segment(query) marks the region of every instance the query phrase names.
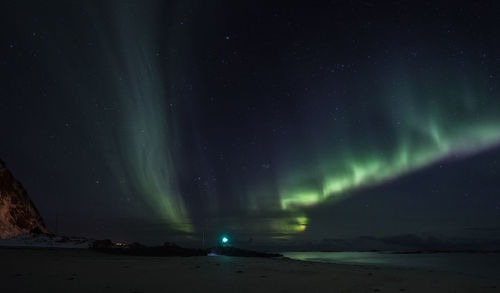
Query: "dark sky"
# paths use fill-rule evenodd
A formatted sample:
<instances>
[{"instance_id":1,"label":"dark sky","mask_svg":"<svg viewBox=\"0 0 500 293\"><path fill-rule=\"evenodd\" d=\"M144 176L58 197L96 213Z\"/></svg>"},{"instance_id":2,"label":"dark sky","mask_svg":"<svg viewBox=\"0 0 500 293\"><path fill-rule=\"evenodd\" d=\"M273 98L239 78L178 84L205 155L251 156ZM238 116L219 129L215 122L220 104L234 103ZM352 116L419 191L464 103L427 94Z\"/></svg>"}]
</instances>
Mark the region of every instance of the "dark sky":
<instances>
[{"instance_id":1,"label":"dark sky","mask_svg":"<svg viewBox=\"0 0 500 293\"><path fill-rule=\"evenodd\" d=\"M53 232L154 242L169 239L197 239L204 230L210 237L222 233L265 241L407 234L430 234L467 237L496 237L500 228L500 69L500 5L492 1L474 1L462 6L436 1L59 1L1 1L0 116L1 131L0 156L22 182Z\"/></svg>"}]
</instances>

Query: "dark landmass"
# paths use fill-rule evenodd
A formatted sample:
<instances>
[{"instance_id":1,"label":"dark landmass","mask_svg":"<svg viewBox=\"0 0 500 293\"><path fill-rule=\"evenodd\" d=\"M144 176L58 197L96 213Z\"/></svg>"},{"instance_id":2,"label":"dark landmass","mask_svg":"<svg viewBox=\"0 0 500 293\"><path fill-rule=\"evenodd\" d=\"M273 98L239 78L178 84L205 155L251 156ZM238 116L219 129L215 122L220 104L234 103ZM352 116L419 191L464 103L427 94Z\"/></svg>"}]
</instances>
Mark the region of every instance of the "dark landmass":
<instances>
[{"instance_id":1,"label":"dark landmass","mask_svg":"<svg viewBox=\"0 0 500 293\"><path fill-rule=\"evenodd\" d=\"M33 232L48 232L44 222L39 212L30 198L20 181L15 178L2 160L0 160L0 238L8 238L27 233Z\"/></svg>"},{"instance_id":2,"label":"dark landmass","mask_svg":"<svg viewBox=\"0 0 500 293\"><path fill-rule=\"evenodd\" d=\"M207 251L199 249L184 248L172 243L166 243L162 246L146 246L139 243L134 243L126 245L121 246L117 246L110 240L99 240L94 242L90 248L96 251L111 254L124 255L147 256L202 256L207 255Z\"/></svg>"},{"instance_id":3,"label":"dark landmass","mask_svg":"<svg viewBox=\"0 0 500 293\"><path fill-rule=\"evenodd\" d=\"M175 244L167 242L162 246L146 246L139 243L134 243L122 246L118 246L110 240L98 240L93 243L90 249L100 252L111 254L124 255L147 256L181 256L185 257L192 256L206 256L210 253L214 253L218 255L222 255L238 257L278 257L282 256L281 254L269 253L240 249L235 247L219 247L208 249L195 249L182 247Z\"/></svg>"}]
</instances>

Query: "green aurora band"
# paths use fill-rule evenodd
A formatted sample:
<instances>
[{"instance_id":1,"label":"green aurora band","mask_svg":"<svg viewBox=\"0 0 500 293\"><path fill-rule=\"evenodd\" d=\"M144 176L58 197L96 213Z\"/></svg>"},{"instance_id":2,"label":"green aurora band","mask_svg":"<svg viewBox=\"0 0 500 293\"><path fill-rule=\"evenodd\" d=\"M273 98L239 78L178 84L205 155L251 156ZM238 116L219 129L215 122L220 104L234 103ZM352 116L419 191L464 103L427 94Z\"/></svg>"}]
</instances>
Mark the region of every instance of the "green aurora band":
<instances>
[{"instance_id":1,"label":"green aurora band","mask_svg":"<svg viewBox=\"0 0 500 293\"><path fill-rule=\"evenodd\" d=\"M357 189L380 184L449 158L459 158L477 153L500 143L500 102L491 97L484 84L468 81L458 74L443 74L437 77L412 73L404 75L392 73L377 77L381 90L366 92L354 88L350 93L353 99L371 101L368 109L349 108L344 114L345 121L323 125L321 141L313 148L290 147L295 154L300 153L305 163L296 159L293 154L280 161L287 161L287 168L273 161L277 188L271 188L264 183L259 186L241 190L241 203L247 214L230 221L230 226L243 230L258 230L276 238L287 238L306 229L311 223L308 213L312 207L322 204L331 204L346 198ZM175 93L169 92L165 80L175 83L176 73L165 75L154 59L156 36L151 37L150 27L154 27L154 7L146 11L121 11L118 27L122 60L110 50L108 63L119 78L113 86L123 114L117 127L119 142L113 149L120 157L113 166L118 178L129 178L130 182L124 186L124 192L137 194L144 198L151 208L170 228L187 233L195 233L197 226L188 204L179 187L178 170L184 159L176 152L175 143L180 140L180 125L176 125L177 118L169 108L170 103L176 103ZM223 207L219 205L220 196L205 194L205 206L215 205L214 214L223 213ZM174 42L181 33L171 30L168 38ZM259 225L245 225L245 215ZM378 120L368 114L372 111L378 113ZM362 123L355 128L350 127L360 119ZM339 134L344 134L344 140L338 140ZM171 60L179 59L179 55L174 55ZM134 22L135 17L142 21Z\"/></svg>"},{"instance_id":2,"label":"green aurora band","mask_svg":"<svg viewBox=\"0 0 500 293\"><path fill-rule=\"evenodd\" d=\"M347 198L352 191L364 187L376 185L431 165L448 158L456 159L477 153L500 144L500 119L498 102L488 98L487 93L473 94L471 90L451 86L437 93L433 90L423 91L425 95L416 97L412 88L407 85L405 90L395 89L396 94L385 95L405 102L398 106L392 105L386 108L390 120L400 131L382 132L378 135L392 143L377 147L377 141L371 141L358 148L345 149L345 144L330 157L326 156L324 162L319 167L321 179L315 178L313 184L307 184L310 180L308 172L286 178L280 182L280 206L283 211L293 211L297 216L278 226L286 233L304 231L309 221L307 217L307 208L323 203L332 203ZM377 99L385 103L389 100Z\"/></svg>"},{"instance_id":3,"label":"green aurora band","mask_svg":"<svg viewBox=\"0 0 500 293\"><path fill-rule=\"evenodd\" d=\"M279 212L280 216L263 223L275 238L288 238L297 233L305 231L310 222L307 210L319 204L331 204L347 198L353 190L383 183L448 158L461 157L474 154L500 143L500 120L497 116L499 106L481 102L481 96L474 96L468 91L449 90L440 92L439 99L431 96L415 97L410 89L396 93L405 104L387 106L387 114L394 128L380 135L377 140L367 140L360 134L352 135L350 142L341 143L331 151L320 149L321 161L313 166L306 166L303 170L287 169L278 175L278 204L269 207L259 206L255 212ZM134 181L133 185L162 219L173 229L187 233L196 233L196 225L191 222L188 208L177 185L175 164L181 161L172 159L174 155L170 145L175 139L175 116L168 111L165 91L157 77L162 75L152 66L153 62L148 60L148 56L139 49L135 52L128 52L128 56L140 56L135 63L129 60L124 83L130 86L120 86L122 99L126 110L123 118L127 140L121 147L126 155L127 167ZM258 194L247 191L247 201L253 201ZM244 231L250 228L233 223ZM380 103L390 103L381 97ZM390 98L396 94L386 94ZM388 141L380 144L381 139ZM130 49L134 45L124 46Z\"/></svg>"},{"instance_id":4,"label":"green aurora band","mask_svg":"<svg viewBox=\"0 0 500 293\"><path fill-rule=\"evenodd\" d=\"M425 148L419 149L413 149L407 144L401 144L393 156L387 157L376 155L362 159L351 158L341 163L342 171L325 175L322 189L308 189L298 192L284 190L281 194L281 206L284 211L296 207L311 206L356 188L379 183L429 165L453 154L467 154L477 152L499 142L500 132L496 126L485 125L481 127L469 129L458 138L447 137L435 126L429 128L427 133L434 143Z\"/></svg>"},{"instance_id":5,"label":"green aurora band","mask_svg":"<svg viewBox=\"0 0 500 293\"><path fill-rule=\"evenodd\" d=\"M175 116L169 105L175 103L176 100L165 85L162 72L154 59L154 47L156 35L151 35L149 31L158 16L156 5L146 6L142 5L134 9L123 9L116 14L117 18L116 32L121 43L118 47L120 52L108 51L108 60L117 78L113 82L113 90L117 98L122 115L118 123L112 131L116 132L117 142L112 149L120 157L111 166L117 177L126 182L122 189L124 193L131 197L139 195L149 206L153 212L150 216L153 220L158 217L172 229L186 233L192 232L193 228L188 216L188 212L178 185L177 173L175 167L173 147L177 140ZM109 35L103 43L113 38ZM114 5L119 8L124 5ZM112 153L107 157L113 157Z\"/></svg>"}]
</instances>

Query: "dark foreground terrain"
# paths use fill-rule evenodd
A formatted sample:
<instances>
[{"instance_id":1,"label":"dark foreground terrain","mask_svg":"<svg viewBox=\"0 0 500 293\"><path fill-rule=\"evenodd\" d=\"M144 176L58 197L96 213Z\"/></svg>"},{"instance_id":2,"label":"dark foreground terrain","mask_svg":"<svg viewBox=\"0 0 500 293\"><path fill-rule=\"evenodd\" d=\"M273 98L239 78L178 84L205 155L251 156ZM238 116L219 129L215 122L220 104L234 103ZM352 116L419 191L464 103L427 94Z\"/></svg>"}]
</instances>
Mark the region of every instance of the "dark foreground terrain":
<instances>
[{"instance_id":1,"label":"dark foreground terrain","mask_svg":"<svg viewBox=\"0 0 500 293\"><path fill-rule=\"evenodd\" d=\"M118 292L122 293L143 292L315 292L500 292L499 284L495 281L452 274L411 270L401 270L372 267L303 262L282 258L265 258L218 256L169 257L115 255L105 254L85 249L48 249L0 248L0 293L19 292Z\"/></svg>"}]
</instances>

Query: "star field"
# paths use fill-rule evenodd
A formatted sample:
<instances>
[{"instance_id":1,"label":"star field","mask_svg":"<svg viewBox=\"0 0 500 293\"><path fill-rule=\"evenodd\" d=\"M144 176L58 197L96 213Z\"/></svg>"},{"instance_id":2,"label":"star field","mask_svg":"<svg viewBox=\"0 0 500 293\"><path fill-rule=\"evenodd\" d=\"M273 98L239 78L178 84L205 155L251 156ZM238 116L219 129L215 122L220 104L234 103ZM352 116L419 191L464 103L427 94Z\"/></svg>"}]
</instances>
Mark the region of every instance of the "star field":
<instances>
[{"instance_id":1,"label":"star field","mask_svg":"<svg viewBox=\"0 0 500 293\"><path fill-rule=\"evenodd\" d=\"M497 4L484 2L450 5L430 2L418 3L348 1L248 3L192 1L126 1L54 2L49 3L7 2L2 4L1 80L0 121L3 130L0 154L25 185L50 227L58 215L62 230L155 242L162 238L196 239L202 231L213 234L231 232L244 238L255 237L273 241L373 234L432 232L464 235L472 227L500 228L498 186L500 130L499 50ZM442 223L427 231L435 219Z\"/></svg>"}]
</instances>

